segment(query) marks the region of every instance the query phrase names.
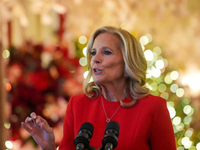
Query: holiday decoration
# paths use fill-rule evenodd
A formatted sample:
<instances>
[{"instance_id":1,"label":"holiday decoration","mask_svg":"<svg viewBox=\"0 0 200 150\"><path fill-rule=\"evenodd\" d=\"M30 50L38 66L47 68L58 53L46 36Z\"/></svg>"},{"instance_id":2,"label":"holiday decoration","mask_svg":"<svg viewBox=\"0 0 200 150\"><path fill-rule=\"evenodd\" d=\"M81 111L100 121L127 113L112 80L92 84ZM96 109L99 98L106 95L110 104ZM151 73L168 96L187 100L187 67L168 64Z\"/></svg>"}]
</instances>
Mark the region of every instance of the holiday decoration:
<instances>
[{"instance_id":1,"label":"holiday decoration","mask_svg":"<svg viewBox=\"0 0 200 150\"><path fill-rule=\"evenodd\" d=\"M14 141L18 141L21 145L26 144L30 139L34 143L30 135L24 134L25 130L21 128L21 122L33 112L43 117L47 120L51 127L55 129L56 142L58 145L62 137L62 125L68 101L71 96L77 94L82 93L83 72L77 58L70 58L68 55L68 49L65 47L52 45L48 46L44 46L43 44L34 44L30 42L26 42L25 44L18 48L12 47L9 48L10 55L10 59L9 63L7 67L7 78L9 82L10 88L8 88L8 100L11 104L11 115L8 121L11 127L9 128L11 135L10 140Z\"/></svg>"}]
</instances>

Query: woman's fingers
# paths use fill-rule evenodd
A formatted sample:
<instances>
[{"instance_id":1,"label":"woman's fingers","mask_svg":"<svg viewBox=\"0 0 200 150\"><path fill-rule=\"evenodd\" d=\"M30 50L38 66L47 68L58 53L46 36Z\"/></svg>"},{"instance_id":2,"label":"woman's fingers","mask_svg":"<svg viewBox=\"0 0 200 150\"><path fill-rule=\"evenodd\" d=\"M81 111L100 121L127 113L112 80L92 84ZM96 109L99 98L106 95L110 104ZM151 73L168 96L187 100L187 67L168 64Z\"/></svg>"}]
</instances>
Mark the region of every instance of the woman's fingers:
<instances>
[{"instance_id":1,"label":"woman's fingers","mask_svg":"<svg viewBox=\"0 0 200 150\"><path fill-rule=\"evenodd\" d=\"M25 119L25 123L22 123L22 127L28 131L30 134L33 130L33 129L46 131L46 132L50 133L53 132L52 129L47 122L47 121L40 116L36 115L37 114L33 112L33 113L30 114L30 117L28 117Z\"/></svg>"},{"instance_id":2,"label":"woman's fingers","mask_svg":"<svg viewBox=\"0 0 200 150\"><path fill-rule=\"evenodd\" d=\"M35 118L37 117L35 112L33 112L30 114L31 118L37 119Z\"/></svg>"},{"instance_id":3,"label":"woman's fingers","mask_svg":"<svg viewBox=\"0 0 200 150\"><path fill-rule=\"evenodd\" d=\"M35 120L37 122L35 123L39 125L41 129L45 130L47 132L51 132L52 130L52 129L49 125L46 120L39 116L37 116Z\"/></svg>"},{"instance_id":4,"label":"woman's fingers","mask_svg":"<svg viewBox=\"0 0 200 150\"><path fill-rule=\"evenodd\" d=\"M23 128L31 134L32 128L24 122L21 123L21 124Z\"/></svg>"},{"instance_id":5,"label":"woman's fingers","mask_svg":"<svg viewBox=\"0 0 200 150\"><path fill-rule=\"evenodd\" d=\"M25 119L25 123L29 125L29 126L33 126L35 123L35 119L33 118L28 117Z\"/></svg>"}]
</instances>

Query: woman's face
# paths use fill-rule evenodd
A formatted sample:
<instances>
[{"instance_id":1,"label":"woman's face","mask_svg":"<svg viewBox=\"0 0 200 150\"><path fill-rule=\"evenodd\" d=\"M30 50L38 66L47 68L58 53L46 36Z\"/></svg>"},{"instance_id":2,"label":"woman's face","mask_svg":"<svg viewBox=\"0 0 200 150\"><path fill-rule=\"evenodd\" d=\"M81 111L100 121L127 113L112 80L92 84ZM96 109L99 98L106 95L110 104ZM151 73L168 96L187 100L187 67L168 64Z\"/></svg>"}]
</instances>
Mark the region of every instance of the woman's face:
<instances>
[{"instance_id":1,"label":"woman's face","mask_svg":"<svg viewBox=\"0 0 200 150\"><path fill-rule=\"evenodd\" d=\"M93 73L93 76L94 82L98 83L100 85L105 85L105 86L109 84L118 84L125 81L124 72L124 68L125 66L120 47L120 43L121 43L120 39L115 35L107 33L101 33L95 38L91 51L91 65Z\"/></svg>"}]
</instances>

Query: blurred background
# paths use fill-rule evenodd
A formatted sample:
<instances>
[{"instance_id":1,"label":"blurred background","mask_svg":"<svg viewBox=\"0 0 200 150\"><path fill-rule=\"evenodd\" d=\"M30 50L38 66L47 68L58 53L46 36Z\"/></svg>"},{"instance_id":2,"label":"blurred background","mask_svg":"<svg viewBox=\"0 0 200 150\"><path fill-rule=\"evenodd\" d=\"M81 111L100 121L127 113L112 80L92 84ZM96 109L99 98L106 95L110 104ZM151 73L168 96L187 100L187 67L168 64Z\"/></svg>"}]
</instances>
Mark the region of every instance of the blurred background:
<instances>
[{"instance_id":1,"label":"blurred background","mask_svg":"<svg viewBox=\"0 0 200 150\"><path fill-rule=\"evenodd\" d=\"M173 125L176 138L177 150L200 150L200 51L200 0L175 0L171 1L165 0L143 0L139 1L135 0L76 0L0 0L0 84L0 149L4 150L38 150L40 149L26 131L22 129L20 124L33 111L47 119L49 123L54 129L57 147L62 137L62 125L69 98L73 95L82 93L82 84L87 72L85 53L85 48L92 33L99 27L109 25L122 28L127 30L135 36L140 42L143 48L146 59L148 63L147 80L146 86L150 89L152 94L160 96L166 99L168 108Z\"/></svg>"}]
</instances>

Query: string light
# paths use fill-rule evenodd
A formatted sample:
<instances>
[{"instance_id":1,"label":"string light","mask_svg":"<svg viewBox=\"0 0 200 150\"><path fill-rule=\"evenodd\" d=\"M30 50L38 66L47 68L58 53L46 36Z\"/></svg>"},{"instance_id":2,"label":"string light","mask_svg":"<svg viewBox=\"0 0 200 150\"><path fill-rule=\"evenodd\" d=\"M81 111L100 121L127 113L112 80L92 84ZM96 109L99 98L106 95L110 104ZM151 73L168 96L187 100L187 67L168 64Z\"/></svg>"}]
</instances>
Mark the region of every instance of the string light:
<instances>
[{"instance_id":1,"label":"string light","mask_svg":"<svg viewBox=\"0 0 200 150\"><path fill-rule=\"evenodd\" d=\"M149 43L149 40L147 36L142 36L140 39L140 43L143 45L145 45Z\"/></svg>"},{"instance_id":2,"label":"string light","mask_svg":"<svg viewBox=\"0 0 200 150\"><path fill-rule=\"evenodd\" d=\"M10 123L4 123L4 127L7 129L10 129L11 125Z\"/></svg>"},{"instance_id":3,"label":"string light","mask_svg":"<svg viewBox=\"0 0 200 150\"><path fill-rule=\"evenodd\" d=\"M83 76L85 77L83 78L86 78L89 72L90 71L85 71Z\"/></svg>"},{"instance_id":4,"label":"string light","mask_svg":"<svg viewBox=\"0 0 200 150\"><path fill-rule=\"evenodd\" d=\"M164 79L165 83L167 84L171 84L173 81L170 76L171 75L166 75Z\"/></svg>"},{"instance_id":5,"label":"string light","mask_svg":"<svg viewBox=\"0 0 200 150\"><path fill-rule=\"evenodd\" d=\"M10 55L10 54L9 50L4 50L2 53L2 57L4 58L8 58Z\"/></svg>"},{"instance_id":6,"label":"string light","mask_svg":"<svg viewBox=\"0 0 200 150\"><path fill-rule=\"evenodd\" d=\"M149 34L144 35L148 38L148 42L150 42L154 39L153 38L151 34Z\"/></svg>"},{"instance_id":7,"label":"string light","mask_svg":"<svg viewBox=\"0 0 200 150\"><path fill-rule=\"evenodd\" d=\"M83 53L86 58L87 54L87 47L83 48Z\"/></svg>"},{"instance_id":8,"label":"string light","mask_svg":"<svg viewBox=\"0 0 200 150\"><path fill-rule=\"evenodd\" d=\"M155 66L159 69L165 68L163 67L165 66L163 60L157 60L155 64Z\"/></svg>"},{"instance_id":9,"label":"string light","mask_svg":"<svg viewBox=\"0 0 200 150\"><path fill-rule=\"evenodd\" d=\"M11 149L13 148L13 143L10 141L6 141L5 144L6 148Z\"/></svg>"},{"instance_id":10,"label":"string light","mask_svg":"<svg viewBox=\"0 0 200 150\"><path fill-rule=\"evenodd\" d=\"M185 126L181 121L180 124L179 124L175 126L178 132L183 130Z\"/></svg>"},{"instance_id":11,"label":"string light","mask_svg":"<svg viewBox=\"0 0 200 150\"><path fill-rule=\"evenodd\" d=\"M187 137L191 137L193 135L194 131L194 129L190 128L188 128L185 133L186 138Z\"/></svg>"},{"instance_id":12,"label":"string light","mask_svg":"<svg viewBox=\"0 0 200 150\"><path fill-rule=\"evenodd\" d=\"M146 50L144 53L144 55L147 61L152 61L154 57L154 56L151 50Z\"/></svg>"},{"instance_id":13,"label":"string light","mask_svg":"<svg viewBox=\"0 0 200 150\"><path fill-rule=\"evenodd\" d=\"M80 36L79 39L79 43L84 44L88 43L87 42L87 38L84 36Z\"/></svg>"},{"instance_id":14,"label":"string light","mask_svg":"<svg viewBox=\"0 0 200 150\"><path fill-rule=\"evenodd\" d=\"M184 147L180 146L176 149L179 150L185 150Z\"/></svg>"},{"instance_id":15,"label":"string light","mask_svg":"<svg viewBox=\"0 0 200 150\"><path fill-rule=\"evenodd\" d=\"M174 102L168 100L170 96L169 91L167 91L168 84L173 97L173 93L179 98L183 97L185 93L184 89L178 86L180 85L177 84L172 82L178 80L179 76L179 75L178 71L172 71L168 73L163 77L162 78L161 73L163 73L167 70L164 69L168 66L168 61L161 56L160 57L161 52L162 52L160 47L154 47L152 52L150 49L145 50L144 53L145 58L147 61L148 68L147 71L147 78L150 82L147 87L156 95L158 95L163 98L167 100L167 106L170 116L172 120L174 131L175 134L180 134L184 133L186 137L182 138L179 138L179 140L178 144L181 145L176 149L179 150L186 150L184 149L196 150L197 146L199 150L200 150L200 143L198 143L195 148L194 143L188 138L192 137L194 131L192 128L188 128L185 132L185 128L189 126L192 121L192 116L194 112L194 108L190 105L190 100L185 98L182 99L181 103L182 109L184 113L187 116L176 116L177 112L176 111ZM189 85L190 87L197 88L197 84L199 85L197 82L198 80L200 83L199 77L192 80L192 79L187 77L182 80L183 85ZM143 36L140 40L141 45L143 46L147 44L148 44L148 42L146 38L148 36ZM200 85L199 87L200 90Z\"/></svg>"},{"instance_id":16,"label":"string light","mask_svg":"<svg viewBox=\"0 0 200 150\"><path fill-rule=\"evenodd\" d=\"M85 57L81 57L79 60L79 64L82 66L86 66L87 64L87 59Z\"/></svg>"},{"instance_id":17,"label":"string light","mask_svg":"<svg viewBox=\"0 0 200 150\"><path fill-rule=\"evenodd\" d=\"M182 88L178 88L176 91L176 92L177 97L182 97L184 94L184 89Z\"/></svg>"},{"instance_id":18,"label":"string light","mask_svg":"<svg viewBox=\"0 0 200 150\"><path fill-rule=\"evenodd\" d=\"M186 105L183 109L183 111L186 115L190 114L191 110L192 112L192 107L190 105Z\"/></svg>"},{"instance_id":19,"label":"string light","mask_svg":"<svg viewBox=\"0 0 200 150\"><path fill-rule=\"evenodd\" d=\"M170 101L167 102L167 107L174 107L174 102Z\"/></svg>"},{"instance_id":20,"label":"string light","mask_svg":"<svg viewBox=\"0 0 200 150\"><path fill-rule=\"evenodd\" d=\"M172 122L174 125L179 125L181 122L181 118L177 116L177 117L174 118Z\"/></svg>"},{"instance_id":21,"label":"string light","mask_svg":"<svg viewBox=\"0 0 200 150\"><path fill-rule=\"evenodd\" d=\"M158 53L156 54L160 55L162 50L161 49L160 47L154 47L153 50L153 52Z\"/></svg>"},{"instance_id":22,"label":"string light","mask_svg":"<svg viewBox=\"0 0 200 150\"><path fill-rule=\"evenodd\" d=\"M176 114L176 112L174 108L172 107L168 107L169 112L171 120Z\"/></svg>"},{"instance_id":23,"label":"string light","mask_svg":"<svg viewBox=\"0 0 200 150\"><path fill-rule=\"evenodd\" d=\"M176 84L172 84L170 87L170 89L172 93L176 93L177 89L178 89L178 85Z\"/></svg>"},{"instance_id":24,"label":"string light","mask_svg":"<svg viewBox=\"0 0 200 150\"><path fill-rule=\"evenodd\" d=\"M190 141L189 137L184 137L181 142L182 142L183 146L187 149L188 149L192 146L192 142Z\"/></svg>"},{"instance_id":25,"label":"string light","mask_svg":"<svg viewBox=\"0 0 200 150\"><path fill-rule=\"evenodd\" d=\"M168 100L169 96L170 95L166 92L162 92L160 96L165 99Z\"/></svg>"},{"instance_id":26,"label":"string light","mask_svg":"<svg viewBox=\"0 0 200 150\"><path fill-rule=\"evenodd\" d=\"M160 92L164 92L166 89L167 88L165 84L160 84L158 87L158 91Z\"/></svg>"},{"instance_id":27,"label":"string light","mask_svg":"<svg viewBox=\"0 0 200 150\"><path fill-rule=\"evenodd\" d=\"M7 91L11 91L12 87L10 83L6 83L5 86L5 87Z\"/></svg>"},{"instance_id":28,"label":"string light","mask_svg":"<svg viewBox=\"0 0 200 150\"><path fill-rule=\"evenodd\" d=\"M189 125L191 123L192 119L192 117L190 116L186 116L183 120L184 124Z\"/></svg>"},{"instance_id":29,"label":"string light","mask_svg":"<svg viewBox=\"0 0 200 150\"><path fill-rule=\"evenodd\" d=\"M172 71L170 75L171 79L173 80L177 80L179 76L179 73L176 71Z\"/></svg>"},{"instance_id":30,"label":"string light","mask_svg":"<svg viewBox=\"0 0 200 150\"><path fill-rule=\"evenodd\" d=\"M198 144L197 142L196 149L199 150L200 150L200 141Z\"/></svg>"}]
</instances>

